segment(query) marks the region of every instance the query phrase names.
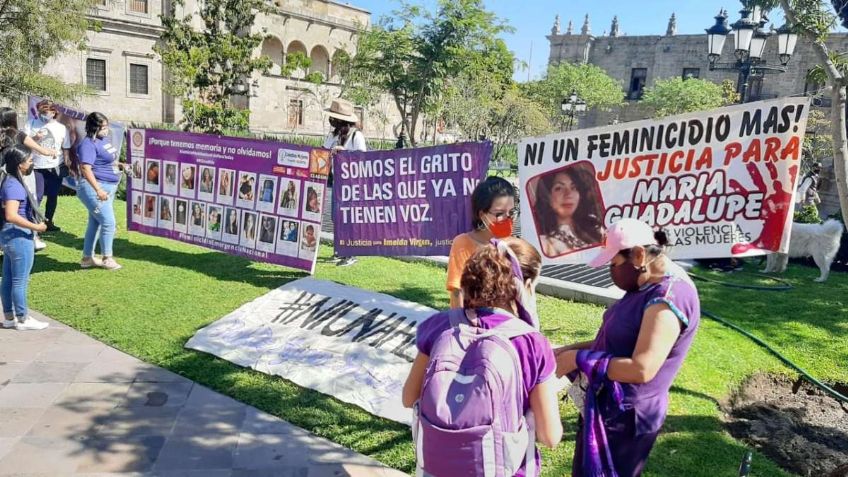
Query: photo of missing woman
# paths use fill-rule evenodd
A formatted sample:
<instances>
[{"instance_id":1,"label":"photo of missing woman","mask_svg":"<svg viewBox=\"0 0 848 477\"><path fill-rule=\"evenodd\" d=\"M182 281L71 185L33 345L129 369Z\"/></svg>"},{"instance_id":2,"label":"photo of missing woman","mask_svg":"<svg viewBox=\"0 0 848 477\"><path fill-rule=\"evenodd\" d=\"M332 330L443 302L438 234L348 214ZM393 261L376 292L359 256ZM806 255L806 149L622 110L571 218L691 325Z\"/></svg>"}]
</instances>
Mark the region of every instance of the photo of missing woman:
<instances>
[{"instance_id":1,"label":"photo of missing woman","mask_svg":"<svg viewBox=\"0 0 848 477\"><path fill-rule=\"evenodd\" d=\"M240 219L238 210L231 208L226 208L224 214L222 237L223 241L228 243L237 244L239 243L240 228Z\"/></svg>"},{"instance_id":2,"label":"photo of missing woman","mask_svg":"<svg viewBox=\"0 0 848 477\"><path fill-rule=\"evenodd\" d=\"M298 255L299 223L294 221L281 220L280 225L279 238L277 242L276 250L278 254L294 257Z\"/></svg>"},{"instance_id":3,"label":"photo of missing woman","mask_svg":"<svg viewBox=\"0 0 848 477\"><path fill-rule=\"evenodd\" d=\"M317 236L317 226L313 224L305 224L303 227L303 233L301 237L299 252L299 258L308 260L312 259L316 251L318 239Z\"/></svg>"},{"instance_id":4,"label":"photo of missing woman","mask_svg":"<svg viewBox=\"0 0 848 477\"><path fill-rule=\"evenodd\" d=\"M142 177L143 172L142 171L143 167L141 158L133 160L132 169L132 175L133 179L140 180Z\"/></svg>"},{"instance_id":5,"label":"photo of missing woman","mask_svg":"<svg viewBox=\"0 0 848 477\"><path fill-rule=\"evenodd\" d=\"M162 196L164 197L160 197L159 210L159 216L158 227L164 229L171 230L173 225L173 214L171 206L171 198Z\"/></svg>"},{"instance_id":6,"label":"photo of missing woman","mask_svg":"<svg viewBox=\"0 0 848 477\"><path fill-rule=\"evenodd\" d=\"M132 201L133 206L132 209L132 218L134 222L138 223L142 223L143 211L143 198L141 193L132 192Z\"/></svg>"},{"instance_id":7,"label":"photo of missing woman","mask_svg":"<svg viewBox=\"0 0 848 477\"><path fill-rule=\"evenodd\" d=\"M300 181L292 179L283 179L281 183L281 191L278 209L278 214L290 217L297 217L298 213L298 206L300 199Z\"/></svg>"},{"instance_id":8,"label":"photo of missing woman","mask_svg":"<svg viewBox=\"0 0 848 477\"><path fill-rule=\"evenodd\" d=\"M178 199L173 202L176 204L177 213L175 222L185 227L188 223L188 203L183 200ZM185 230L182 231L185 232Z\"/></svg>"},{"instance_id":9,"label":"photo of missing woman","mask_svg":"<svg viewBox=\"0 0 848 477\"><path fill-rule=\"evenodd\" d=\"M251 209L254 207L256 184L256 177L254 173L240 172L237 190L237 199L236 204L240 207Z\"/></svg>"},{"instance_id":10,"label":"photo of missing woman","mask_svg":"<svg viewBox=\"0 0 848 477\"><path fill-rule=\"evenodd\" d=\"M312 182L306 182L304 188L305 190L303 204L303 218L310 221L320 222L321 218L321 201L323 197L323 186L320 184Z\"/></svg>"},{"instance_id":11,"label":"photo of missing woman","mask_svg":"<svg viewBox=\"0 0 848 477\"><path fill-rule=\"evenodd\" d=\"M178 195L177 172L178 165L174 162L164 162L164 172L165 170L163 188L164 193L171 195Z\"/></svg>"},{"instance_id":12,"label":"photo of missing woman","mask_svg":"<svg viewBox=\"0 0 848 477\"><path fill-rule=\"evenodd\" d=\"M260 219L259 234L257 245L257 249L268 252L274 252L274 244L276 236L276 232L277 218L270 216L262 215Z\"/></svg>"},{"instance_id":13,"label":"photo of missing woman","mask_svg":"<svg viewBox=\"0 0 848 477\"><path fill-rule=\"evenodd\" d=\"M190 198L194 198L195 188L195 174L196 170L194 165L185 164L181 164L180 181L180 196Z\"/></svg>"},{"instance_id":14,"label":"photo of missing woman","mask_svg":"<svg viewBox=\"0 0 848 477\"><path fill-rule=\"evenodd\" d=\"M144 194L144 211L143 224L147 226L156 226L157 224L156 214L157 204L157 196L150 194Z\"/></svg>"},{"instance_id":15,"label":"photo of missing woman","mask_svg":"<svg viewBox=\"0 0 848 477\"><path fill-rule=\"evenodd\" d=\"M148 160L146 169L145 190L149 192L160 192L160 162L157 160Z\"/></svg>"},{"instance_id":16,"label":"photo of missing woman","mask_svg":"<svg viewBox=\"0 0 848 477\"><path fill-rule=\"evenodd\" d=\"M584 162L571 165L544 174L530 180L527 186L530 203L542 251L547 258L554 258L578 251L602 245L605 238L605 230L603 222L605 208L603 204L599 186L595 178L595 172L592 164Z\"/></svg>"},{"instance_id":17,"label":"photo of missing woman","mask_svg":"<svg viewBox=\"0 0 848 477\"><path fill-rule=\"evenodd\" d=\"M198 195L198 199L204 201L211 202L214 200L215 176L215 171L213 167L201 166L199 176Z\"/></svg>"},{"instance_id":18,"label":"photo of missing woman","mask_svg":"<svg viewBox=\"0 0 848 477\"><path fill-rule=\"evenodd\" d=\"M221 232L223 219L222 214L222 208L217 206L210 205L208 208L207 221L207 237L219 240L221 239Z\"/></svg>"},{"instance_id":19,"label":"photo of missing woman","mask_svg":"<svg viewBox=\"0 0 848 477\"><path fill-rule=\"evenodd\" d=\"M256 213L244 211L242 221L242 231L241 238L239 243L243 246L250 247L255 247L257 232L257 218Z\"/></svg>"},{"instance_id":20,"label":"photo of missing woman","mask_svg":"<svg viewBox=\"0 0 848 477\"><path fill-rule=\"evenodd\" d=\"M256 208L261 211L266 212L273 213L275 209L275 202L277 179L276 177L265 175L259 175L259 194L257 198L257 203Z\"/></svg>"},{"instance_id":21,"label":"photo of missing woman","mask_svg":"<svg viewBox=\"0 0 848 477\"><path fill-rule=\"evenodd\" d=\"M219 169L219 177L217 197L217 203L228 205L233 205L233 194L235 171L227 169Z\"/></svg>"},{"instance_id":22,"label":"photo of missing woman","mask_svg":"<svg viewBox=\"0 0 848 477\"><path fill-rule=\"evenodd\" d=\"M191 202L191 210L189 220L189 234L200 236L205 236L205 212L206 207L204 203L196 202Z\"/></svg>"}]
</instances>

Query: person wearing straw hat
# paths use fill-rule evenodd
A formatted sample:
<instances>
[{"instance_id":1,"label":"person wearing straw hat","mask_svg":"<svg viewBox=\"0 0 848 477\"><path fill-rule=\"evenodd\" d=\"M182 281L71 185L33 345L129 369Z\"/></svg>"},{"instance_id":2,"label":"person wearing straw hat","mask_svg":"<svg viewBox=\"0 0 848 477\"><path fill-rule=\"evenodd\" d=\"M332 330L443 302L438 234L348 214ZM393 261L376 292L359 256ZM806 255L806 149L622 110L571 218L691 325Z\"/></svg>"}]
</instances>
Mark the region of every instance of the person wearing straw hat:
<instances>
[{"instance_id":1,"label":"person wearing straw hat","mask_svg":"<svg viewBox=\"0 0 848 477\"><path fill-rule=\"evenodd\" d=\"M332 151L331 157L339 151L367 151L366 141L362 132L355 127L360 121L355 113L354 106L351 102L341 99L334 99L331 104L330 108L325 110L329 117L329 121L332 131L325 140L324 147ZM348 266L356 263L356 257L340 257L334 253L333 260L337 262L337 266ZM328 179L328 186L332 187L333 182L332 167ZM335 201L334 193L331 201Z\"/></svg>"},{"instance_id":2,"label":"person wearing straw hat","mask_svg":"<svg viewBox=\"0 0 848 477\"><path fill-rule=\"evenodd\" d=\"M683 270L666 256L667 237L663 231L655 232L646 223L633 219L623 219L608 227L605 245L589 265L595 267L609 264L612 281L627 293L604 313L601 327L593 341L570 345L556 350L558 376L568 375L575 384L569 391L577 403L582 400L572 471L574 476L616 475L620 477L634 477L640 475L666 417L670 388L687 354L699 325L700 307L697 289Z\"/></svg>"}]
</instances>

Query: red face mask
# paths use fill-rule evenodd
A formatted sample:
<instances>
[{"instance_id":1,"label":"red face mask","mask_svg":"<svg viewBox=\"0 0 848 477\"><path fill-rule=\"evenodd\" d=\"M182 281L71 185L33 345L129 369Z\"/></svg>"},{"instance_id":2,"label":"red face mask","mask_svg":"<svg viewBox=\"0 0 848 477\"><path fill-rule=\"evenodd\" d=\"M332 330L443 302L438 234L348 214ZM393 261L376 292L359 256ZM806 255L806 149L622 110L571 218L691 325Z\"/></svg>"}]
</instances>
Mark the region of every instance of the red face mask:
<instances>
[{"instance_id":1,"label":"red face mask","mask_svg":"<svg viewBox=\"0 0 848 477\"><path fill-rule=\"evenodd\" d=\"M513 219L509 217L505 219L498 222L491 222L487 220L487 227L494 237L501 239L506 238L511 236L513 232Z\"/></svg>"}]
</instances>

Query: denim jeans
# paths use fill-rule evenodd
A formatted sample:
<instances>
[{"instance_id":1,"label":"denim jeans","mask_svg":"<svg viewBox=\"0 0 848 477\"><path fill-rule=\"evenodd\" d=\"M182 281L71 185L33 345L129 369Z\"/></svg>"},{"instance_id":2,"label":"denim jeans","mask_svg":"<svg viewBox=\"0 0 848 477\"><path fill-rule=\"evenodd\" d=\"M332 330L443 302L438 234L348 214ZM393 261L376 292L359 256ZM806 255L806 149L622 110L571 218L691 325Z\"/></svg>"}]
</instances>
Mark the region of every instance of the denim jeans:
<instances>
[{"instance_id":1,"label":"denim jeans","mask_svg":"<svg viewBox=\"0 0 848 477\"><path fill-rule=\"evenodd\" d=\"M62 180L59 175L57 169L35 169L34 173L36 181L36 194L39 205L41 205L42 199L46 197L45 214L45 218L52 222L56 210L58 195L60 191Z\"/></svg>"},{"instance_id":2,"label":"denim jeans","mask_svg":"<svg viewBox=\"0 0 848 477\"><path fill-rule=\"evenodd\" d=\"M99 187L108 193L108 199L104 201L99 200L95 189L84 179L79 181L79 187L77 195L90 214L84 239L83 252L83 257L93 257L95 245L99 234L102 255L106 257L112 257L112 247L116 229L116 220L113 207L113 202L118 183L99 182Z\"/></svg>"},{"instance_id":3,"label":"denim jeans","mask_svg":"<svg viewBox=\"0 0 848 477\"><path fill-rule=\"evenodd\" d=\"M15 317L22 319L28 315L27 298L28 283L34 259L34 247L33 232L8 223L6 223L0 231L0 241L4 254L3 259L2 280L0 280L0 298L2 302L4 315L8 319Z\"/></svg>"}]
</instances>

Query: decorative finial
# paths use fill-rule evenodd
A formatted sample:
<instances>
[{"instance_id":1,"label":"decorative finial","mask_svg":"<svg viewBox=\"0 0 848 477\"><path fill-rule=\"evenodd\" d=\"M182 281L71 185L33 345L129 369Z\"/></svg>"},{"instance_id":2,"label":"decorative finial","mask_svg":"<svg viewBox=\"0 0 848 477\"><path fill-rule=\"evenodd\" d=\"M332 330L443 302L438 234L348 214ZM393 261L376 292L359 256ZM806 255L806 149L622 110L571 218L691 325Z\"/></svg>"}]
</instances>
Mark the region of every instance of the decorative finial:
<instances>
[{"instance_id":1,"label":"decorative finial","mask_svg":"<svg viewBox=\"0 0 848 477\"><path fill-rule=\"evenodd\" d=\"M567 27L566 33L567 35L571 35L573 32L573 21L571 20L569 20Z\"/></svg>"},{"instance_id":2,"label":"decorative finial","mask_svg":"<svg viewBox=\"0 0 848 477\"><path fill-rule=\"evenodd\" d=\"M610 36L613 37L618 37L620 34L620 28L618 19L617 15L613 18L610 31Z\"/></svg>"},{"instance_id":3,"label":"decorative finial","mask_svg":"<svg viewBox=\"0 0 848 477\"><path fill-rule=\"evenodd\" d=\"M670 17L667 29L666 36L675 36L677 32L677 27L676 14L672 13L671 17Z\"/></svg>"},{"instance_id":4,"label":"decorative finial","mask_svg":"<svg viewBox=\"0 0 848 477\"><path fill-rule=\"evenodd\" d=\"M558 13L555 18L555 21L553 26L551 30L552 35L558 35L561 33L560 28L560 17Z\"/></svg>"},{"instance_id":5,"label":"decorative finial","mask_svg":"<svg viewBox=\"0 0 848 477\"><path fill-rule=\"evenodd\" d=\"M589 19L589 15L587 14L586 13L583 26L581 32L581 34L587 36L591 34L591 29Z\"/></svg>"}]
</instances>

